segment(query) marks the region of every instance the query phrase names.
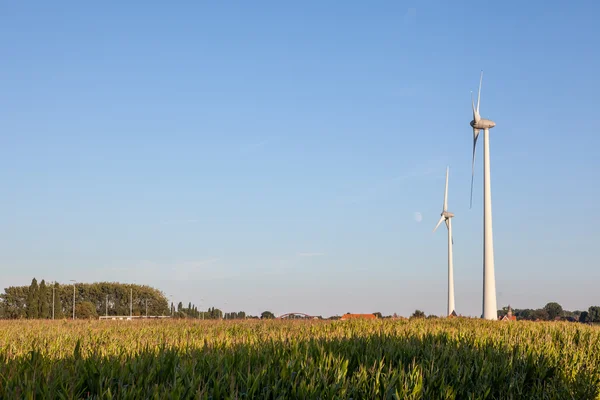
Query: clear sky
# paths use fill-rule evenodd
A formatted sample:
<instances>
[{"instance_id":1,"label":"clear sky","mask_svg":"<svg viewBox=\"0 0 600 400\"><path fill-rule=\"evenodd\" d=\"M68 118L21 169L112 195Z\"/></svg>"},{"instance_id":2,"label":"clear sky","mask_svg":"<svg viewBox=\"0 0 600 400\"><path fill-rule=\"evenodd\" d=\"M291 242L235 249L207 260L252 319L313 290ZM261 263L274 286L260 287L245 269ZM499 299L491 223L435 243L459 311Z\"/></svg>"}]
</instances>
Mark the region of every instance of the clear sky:
<instances>
[{"instance_id":1,"label":"clear sky","mask_svg":"<svg viewBox=\"0 0 600 400\"><path fill-rule=\"evenodd\" d=\"M472 138L470 92L477 89L480 70L484 70L481 115L498 123L491 133L492 186L498 305L538 308L553 300L572 310L600 304L598 249L599 242L600 154L598 96L600 89L600 4L596 1L560 2L472 2L422 1L185 2L179 5L151 2L38 2L5 2L0 8L0 286L27 285L33 276L62 282L103 280L144 283L158 287L175 300L255 313L268 308L277 314L293 311L327 315L358 311L409 314L417 308L440 315L446 310L447 255L445 227L431 234L442 208L445 168L450 165L449 208L454 213L456 306L459 313L480 316L482 289L482 142L478 148L473 209L469 209Z\"/></svg>"}]
</instances>

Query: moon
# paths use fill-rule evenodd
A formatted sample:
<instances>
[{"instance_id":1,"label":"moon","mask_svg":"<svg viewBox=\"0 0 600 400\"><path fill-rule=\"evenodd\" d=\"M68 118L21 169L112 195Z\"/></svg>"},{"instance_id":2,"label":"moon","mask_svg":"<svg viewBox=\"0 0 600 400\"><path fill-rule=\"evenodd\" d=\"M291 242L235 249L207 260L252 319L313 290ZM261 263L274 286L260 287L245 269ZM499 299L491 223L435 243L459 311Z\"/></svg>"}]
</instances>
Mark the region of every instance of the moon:
<instances>
[{"instance_id":1,"label":"moon","mask_svg":"<svg viewBox=\"0 0 600 400\"><path fill-rule=\"evenodd\" d=\"M418 212L414 212L414 220L419 223L422 221L422 215L421 213L417 211Z\"/></svg>"}]
</instances>

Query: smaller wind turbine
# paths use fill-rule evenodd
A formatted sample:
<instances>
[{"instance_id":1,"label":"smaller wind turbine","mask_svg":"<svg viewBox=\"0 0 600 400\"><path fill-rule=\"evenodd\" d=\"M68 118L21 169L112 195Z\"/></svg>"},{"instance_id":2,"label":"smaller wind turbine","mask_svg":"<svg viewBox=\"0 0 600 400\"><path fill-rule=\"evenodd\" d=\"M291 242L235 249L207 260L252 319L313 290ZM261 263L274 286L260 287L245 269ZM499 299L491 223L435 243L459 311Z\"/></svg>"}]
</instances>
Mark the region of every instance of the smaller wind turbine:
<instances>
[{"instance_id":1,"label":"smaller wind turbine","mask_svg":"<svg viewBox=\"0 0 600 400\"><path fill-rule=\"evenodd\" d=\"M448 183L449 169L447 166L446 175L446 179L443 209L440 220L438 222L433 231L434 233L444 221L448 230L448 307L447 312L450 316L455 310L454 291L453 268L453 241L451 220L455 214L448 212Z\"/></svg>"}]
</instances>

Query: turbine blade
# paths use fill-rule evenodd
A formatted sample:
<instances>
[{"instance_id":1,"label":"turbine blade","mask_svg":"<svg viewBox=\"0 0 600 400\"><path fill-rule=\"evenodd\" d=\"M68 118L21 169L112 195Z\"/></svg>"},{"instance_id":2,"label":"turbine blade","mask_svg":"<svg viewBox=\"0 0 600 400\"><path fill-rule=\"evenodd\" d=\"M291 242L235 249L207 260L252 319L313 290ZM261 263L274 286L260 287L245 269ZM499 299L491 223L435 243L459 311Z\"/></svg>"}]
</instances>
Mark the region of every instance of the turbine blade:
<instances>
[{"instance_id":1,"label":"turbine blade","mask_svg":"<svg viewBox=\"0 0 600 400\"><path fill-rule=\"evenodd\" d=\"M480 130L474 128L473 131L473 143L472 164L472 174L471 187L470 204L470 208L472 208L472 196L473 192L474 172L474 166L476 150L476 146L477 140Z\"/></svg>"},{"instance_id":2,"label":"turbine blade","mask_svg":"<svg viewBox=\"0 0 600 400\"><path fill-rule=\"evenodd\" d=\"M473 92L471 92L472 107L473 113L473 119L476 123L477 122L480 120L480 116L477 110L476 109L473 98Z\"/></svg>"},{"instance_id":3,"label":"turbine blade","mask_svg":"<svg viewBox=\"0 0 600 400\"><path fill-rule=\"evenodd\" d=\"M434 233L445 219L444 216L441 216L441 217L434 229L433 231Z\"/></svg>"},{"instance_id":4,"label":"turbine blade","mask_svg":"<svg viewBox=\"0 0 600 400\"><path fill-rule=\"evenodd\" d=\"M479 116L480 102L480 96L482 83L483 71L481 71L480 80L478 95L477 109L477 113Z\"/></svg>"},{"instance_id":5,"label":"turbine blade","mask_svg":"<svg viewBox=\"0 0 600 400\"><path fill-rule=\"evenodd\" d=\"M449 167L447 167L446 176L445 191L444 200L443 211L447 211L448 195L448 181Z\"/></svg>"}]
</instances>

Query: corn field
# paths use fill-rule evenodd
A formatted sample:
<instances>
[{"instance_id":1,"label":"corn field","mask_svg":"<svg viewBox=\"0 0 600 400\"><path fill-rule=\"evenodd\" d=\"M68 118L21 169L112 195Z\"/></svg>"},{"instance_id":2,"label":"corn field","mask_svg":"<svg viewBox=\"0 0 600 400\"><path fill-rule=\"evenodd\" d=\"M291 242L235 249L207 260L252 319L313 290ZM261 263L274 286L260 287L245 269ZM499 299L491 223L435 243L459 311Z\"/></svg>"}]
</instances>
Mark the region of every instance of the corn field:
<instances>
[{"instance_id":1,"label":"corn field","mask_svg":"<svg viewBox=\"0 0 600 400\"><path fill-rule=\"evenodd\" d=\"M0 397L8 399L117 399L313 399L600 399L600 328L571 323L492 322L466 319L438 320L420 320L407 321L389 320L363 321L169 321L0 321Z\"/></svg>"}]
</instances>

